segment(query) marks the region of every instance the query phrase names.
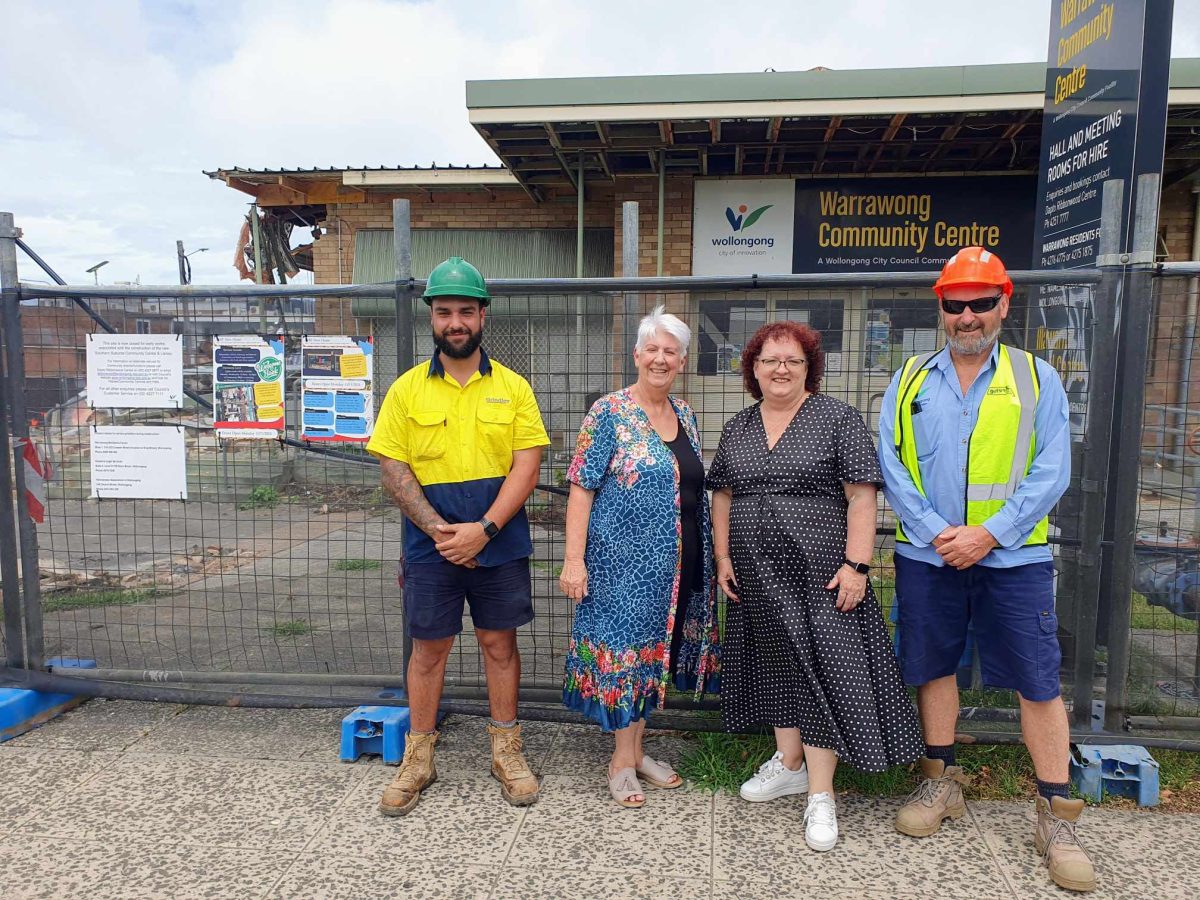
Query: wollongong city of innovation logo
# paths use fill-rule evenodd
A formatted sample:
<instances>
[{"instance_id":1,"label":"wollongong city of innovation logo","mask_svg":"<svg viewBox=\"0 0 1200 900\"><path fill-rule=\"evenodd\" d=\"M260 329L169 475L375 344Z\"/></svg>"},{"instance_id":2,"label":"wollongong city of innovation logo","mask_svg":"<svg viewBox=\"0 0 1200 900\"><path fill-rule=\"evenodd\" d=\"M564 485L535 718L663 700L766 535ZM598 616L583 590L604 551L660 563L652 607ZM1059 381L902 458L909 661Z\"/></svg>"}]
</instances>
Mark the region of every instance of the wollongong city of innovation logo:
<instances>
[{"instance_id":1,"label":"wollongong city of innovation logo","mask_svg":"<svg viewBox=\"0 0 1200 900\"><path fill-rule=\"evenodd\" d=\"M725 216L734 234L721 238L712 238L713 246L761 247L773 248L775 241L774 237L741 237L736 235L740 232L744 232L753 226L773 204L764 205L749 212L747 204L742 204L737 207L737 212L731 207L726 207Z\"/></svg>"}]
</instances>

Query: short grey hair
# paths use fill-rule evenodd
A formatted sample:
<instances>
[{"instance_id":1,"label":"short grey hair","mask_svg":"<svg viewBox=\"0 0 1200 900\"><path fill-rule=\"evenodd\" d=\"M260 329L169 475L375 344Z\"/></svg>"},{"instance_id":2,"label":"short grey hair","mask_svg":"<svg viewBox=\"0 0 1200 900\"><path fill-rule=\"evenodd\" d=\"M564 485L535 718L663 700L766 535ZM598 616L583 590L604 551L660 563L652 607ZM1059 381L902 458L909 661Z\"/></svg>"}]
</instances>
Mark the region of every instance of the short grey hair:
<instances>
[{"instance_id":1,"label":"short grey hair","mask_svg":"<svg viewBox=\"0 0 1200 900\"><path fill-rule=\"evenodd\" d=\"M641 320L639 324L637 340L635 347L640 350L660 332L669 335L678 341L681 350L681 358L686 358L690 346L691 330L687 324L675 315L665 312L665 306L660 304Z\"/></svg>"}]
</instances>

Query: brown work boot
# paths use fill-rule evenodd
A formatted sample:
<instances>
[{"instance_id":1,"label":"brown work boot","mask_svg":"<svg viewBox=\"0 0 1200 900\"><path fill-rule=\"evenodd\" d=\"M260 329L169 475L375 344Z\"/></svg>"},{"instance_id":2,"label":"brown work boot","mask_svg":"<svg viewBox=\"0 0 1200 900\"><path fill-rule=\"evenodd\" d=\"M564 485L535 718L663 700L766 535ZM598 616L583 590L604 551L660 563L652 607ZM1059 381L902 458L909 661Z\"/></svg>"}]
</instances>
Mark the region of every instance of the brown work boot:
<instances>
[{"instance_id":1,"label":"brown work boot","mask_svg":"<svg viewBox=\"0 0 1200 900\"><path fill-rule=\"evenodd\" d=\"M1090 891L1096 889L1096 878L1093 864L1088 853L1079 840L1075 829L1085 803L1081 798L1072 800L1056 796L1049 801L1039 794L1036 799L1037 823L1035 834L1035 847L1047 863L1051 879L1062 888L1078 891Z\"/></svg>"},{"instance_id":2,"label":"brown work boot","mask_svg":"<svg viewBox=\"0 0 1200 900\"><path fill-rule=\"evenodd\" d=\"M439 735L437 731L426 733L414 733L410 731L407 735L404 755L395 778L385 789L379 805L379 811L386 816L405 816L418 804L422 790L438 780L434 761L434 746Z\"/></svg>"},{"instance_id":3,"label":"brown work boot","mask_svg":"<svg viewBox=\"0 0 1200 900\"><path fill-rule=\"evenodd\" d=\"M539 799L540 783L524 759L520 723L508 727L501 727L490 724L486 727L491 738L492 754L491 774L500 782L502 795L506 801L515 806L531 805Z\"/></svg>"},{"instance_id":4,"label":"brown work boot","mask_svg":"<svg viewBox=\"0 0 1200 900\"><path fill-rule=\"evenodd\" d=\"M966 810L961 786L970 784L970 779L959 766L946 767L941 759L921 758L920 763L924 780L898 811L895 820L895 829L904 834L917 837L930 836L939 830L944 819L948 817L955 820L962 817Z\"/></svg>"}]
</instances>

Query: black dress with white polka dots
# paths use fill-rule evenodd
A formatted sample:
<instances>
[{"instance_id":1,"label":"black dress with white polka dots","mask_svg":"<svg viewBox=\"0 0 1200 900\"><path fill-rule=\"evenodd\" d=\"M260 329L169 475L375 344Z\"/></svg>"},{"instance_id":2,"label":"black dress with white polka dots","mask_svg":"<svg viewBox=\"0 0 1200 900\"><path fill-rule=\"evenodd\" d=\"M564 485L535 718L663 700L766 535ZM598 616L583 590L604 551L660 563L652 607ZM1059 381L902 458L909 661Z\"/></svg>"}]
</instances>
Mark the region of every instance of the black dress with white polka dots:
<instances>
[{"instance_id":1,"label":"black dress with white polka dots","mask_svg":"<svg viewBox=\"0 0 1200 900\"><path fill-rule=\"evenodd\" d=\"M818 393L808 396L773 448L769 450L758 403L740 412L725 425L706 484L712 490L731 487L730 550L740 601L728 604L723 656L722 702L725 727L734 732L762 725L799 728L804 743L835 750L840 758L861 771L879 771L917 759L925 750L914 707L904 688L878 602L869 584L864 600L851 613L836 610L836 592L825 589L845 558L848 515L843 483L881 483L882 477L871 437L858 411L834 398Z\"/></svg>"}]
</instances>

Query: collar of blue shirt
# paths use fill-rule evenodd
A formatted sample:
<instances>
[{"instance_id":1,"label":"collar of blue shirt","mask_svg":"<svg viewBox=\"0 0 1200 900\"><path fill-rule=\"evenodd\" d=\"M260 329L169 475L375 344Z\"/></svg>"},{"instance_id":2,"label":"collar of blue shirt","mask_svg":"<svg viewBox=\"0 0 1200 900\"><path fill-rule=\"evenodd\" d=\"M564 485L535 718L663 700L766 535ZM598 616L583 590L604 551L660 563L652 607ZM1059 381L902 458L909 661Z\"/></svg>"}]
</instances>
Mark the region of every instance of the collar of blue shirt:
<instances>
[{"instance_id":1,"label":"collar of blue shirt","mask_svg":"<svg viewBox=\"0 0 1200 900\"><path fill-rule=\"evenodd\" d=\"M431 377L436 374L444 378L445 370L441 360L441 351L435 349L428 368L427 377ZM480 355L479 372L481 376L485 376L490 373L492 367L490 359L486 352L480 347Z\"/></svg>"}]
</instances>

